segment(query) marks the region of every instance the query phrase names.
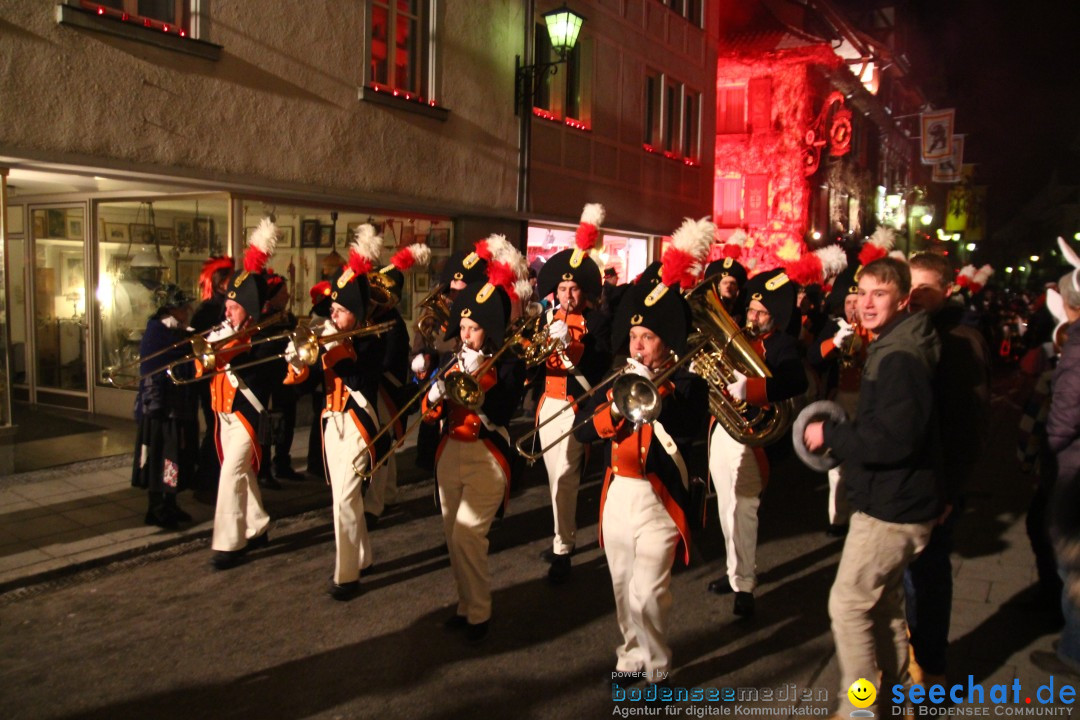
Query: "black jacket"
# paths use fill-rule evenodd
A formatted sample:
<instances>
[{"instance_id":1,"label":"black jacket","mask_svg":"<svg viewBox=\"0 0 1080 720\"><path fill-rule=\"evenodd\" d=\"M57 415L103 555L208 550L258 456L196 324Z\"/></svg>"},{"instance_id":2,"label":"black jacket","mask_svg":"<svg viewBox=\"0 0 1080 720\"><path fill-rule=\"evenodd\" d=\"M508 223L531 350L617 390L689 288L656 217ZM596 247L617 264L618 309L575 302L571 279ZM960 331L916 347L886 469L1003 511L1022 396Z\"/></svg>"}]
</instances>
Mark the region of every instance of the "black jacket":
<instances>
[{"instance_id":1,"label":"black jacket","mask_svg":"<svg viewBox=\"0 0 1080 720\"><path fill-rule=\"evenodd\" d=\"M848 500L855 509L886 522L914 523L932 520L941 513L942 500L937 481L941 461L939 421L934 391L934 376L940 353L941 343L927 314L922 312L912 315L903 315L892 323L870 344L861 384L856 420L843 423L826 422L824 428L825 444L845 463Z\"/></svg>"}]
</instances>

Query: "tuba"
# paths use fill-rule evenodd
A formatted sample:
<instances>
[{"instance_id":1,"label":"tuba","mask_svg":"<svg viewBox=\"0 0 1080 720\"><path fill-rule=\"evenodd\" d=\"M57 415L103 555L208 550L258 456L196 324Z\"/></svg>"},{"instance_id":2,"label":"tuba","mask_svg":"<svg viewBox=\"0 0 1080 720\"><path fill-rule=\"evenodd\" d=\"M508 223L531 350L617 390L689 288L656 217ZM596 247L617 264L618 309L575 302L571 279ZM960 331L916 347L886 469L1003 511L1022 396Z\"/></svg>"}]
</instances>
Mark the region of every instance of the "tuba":
<instances>
[{"instance_id":1,"label":"tuba","mask_svg":"<svg viewBox=\"0 0 1080 720\"><path fill-rule=\"evenodd\" d=\"M725 391L726 385L736 380L736 370L748 377L771 377L770 371L747 337L747 330L738 326L723 306L716 281L705 281L688 296L697 337L706 341L704 348L694 357L693 371L706 379L709 385L709 403L711 413L730 435L741 443L753 447L763 446L780 438L789 428L794 418L795 400L790 399L760 407L732 399Z\"/></svg>"},{"instance_id":2,"label":"tuba","mask_svg":"<svg viewBox=\"0 0 1080 720\"><path fill-rule=\"evenodd\" d=\"M436 288L417 304L420 309L418 318L416 322L416 330L422 336L426 347L435 347L437 341L441 339L441 333L448 326L452 301L444 291L442 286Z\"/></svg>"}]
</instances>

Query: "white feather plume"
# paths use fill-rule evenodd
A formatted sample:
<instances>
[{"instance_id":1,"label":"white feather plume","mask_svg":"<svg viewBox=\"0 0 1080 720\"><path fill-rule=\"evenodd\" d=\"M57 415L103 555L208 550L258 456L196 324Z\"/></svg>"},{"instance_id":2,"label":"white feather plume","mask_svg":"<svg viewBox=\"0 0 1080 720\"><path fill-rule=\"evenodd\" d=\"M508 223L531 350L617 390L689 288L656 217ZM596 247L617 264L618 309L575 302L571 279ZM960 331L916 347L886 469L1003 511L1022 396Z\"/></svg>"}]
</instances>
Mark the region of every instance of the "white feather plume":
<instances>
[{"instance_id":1,"label":"white feather plume","mask_svg":"<svg viewBox=\"0 0 1080 720\"><path fill-rule=\"evenodd\" d=\"M1080 268L1080 256L1071 247L1064 238L1059 236L1057 239L1059 247L1066 261L1074 268Z\"/></svg>"},{"instance_id":2,"label":"white feather plume","mask_svg":"<svg viewBox=\"0 0 1080 720\"><path fill-rule=\"evenodd\" d=\"M972 280L974 284L980 287L984 287L989 279L994 273L994 269L989 264L985 264L975 273Z\"/></svg>"},{"instance_id":3,"label":"white feather plume","mask_svg":"<svg viewBox=\"0 0 1080 720\"><path fill-rule=\"evenodd\" d=\"M606 212L604 206L599 203L587 203L584 207L580 218L580 222L589 224L599 228L602 224L605 218Z\"/></svg>"},{"instance_id":4,"label":"white feather plume","mask_svg":"<svg viewBox=\"0 0 1080 720\"><path fill-rule=\"evenodd\" d=\"M891 250L895 244L895 234L893 230L882 225L879 225L873 234L868 238L868 242L880 248L887 250Z\"/></svg>"},{"instance_id":5,"label":"white feather plume","mask_svg":"<svg viewBox=\"0 0 1080 720\"><path fill-rule=\"evenodd\" d=\"M252 232L249 239L249 245L258 249L268 256L272 256L276 248L279 233L277 228L273 221L268 218L264 217Z\"/></svg>"},{"instance_id":6,"label":"white feather plume","mask_svg":"<svg viewBox=\"0 0 1080 720\"><path fill-rule=\"evenodd\" d=\"M683 223L672 235L672 245L693 257L695 261L690 267L691 274L701 274L705 261L709 254L715 235L716 227L708 217L704 217L696 221L690 218L685 218Z\"/></svg>"},{"instance_id":7,"label":"white feather plume","mask_svg":"<svg viewBox=\"0 0 1080 720\"><path fill-rule=\"evenodd\" d=\"M821 262L823 275L825 281L838 275L846 269L848 264L847 255L839 245L829 245L816 250L815 253Z\"/></svg>"},{"instance_id":8,"label":"white feather plume","mask_svg":"<svg viewBox=\"0 0 1080 720\"><path fill-rule=\"evenodd\" d=\"M969 264L964 266L960 269L958 273L958 277L965 277L970 280L974 278L976 270L973 264Z\"/></svg>"},{"instance_id":9,"label":"white feather plume","mask_svg":"<svg viewBox=\"0 0 1080 720\"><path fill-rule=\"evenodd\" d=\"M352 248L362 257L371 262L373 266L377 266L383 243L382 237L376 234L375 228L370 223L365 223L357 227L355 231L352 244Z\"/></svg>"},{"instance_id":10,"label":"white feather plume","mask_svg":"<svg viewBox=\"0 0 1080 720\"><path fill-rule=\"evenodd\" d=\"M744 247L748 237L746 232L742 228L738 228L729 236L725 244L732 244Z\"/></svg>"},{"instance_id":11,"label":"white feather plume","mask_svg":"<svg viewBox=\"0 0 1080 720\"><path fill-rule=\"evenodd\" d=\"M414 266L422 268L427 267L430 261L431 251L429 247L423 243L415 243L409 246L414 259Z\"/></svg>"},{"instance_id":12,"label":"white feather plume","mask_svg":"<svg viewBox=\"0 0 1080 720\"><path fill-rule=\"evenodd\" d=\"M491 254L491 262L504 264L510 267L518 281L528 279L528 266L527 259L508 241L504 235L492 234L486 240L487 247Z\"/></svg>"},{"instance_id":13,"label":"white feather plume","mask_svg":"<svg viewBox=\"0 0 1080 720\"><path fill-rule=\"evenodd\" d=\"M527 279L514 281L513 289L519 300L524 301L528 301L532 298L533 292L533 288L532 283Z\"/></svg>"},{"instance_id":14,"label":"white feather plume","mask_svg":"<svg viewBox=\"0 0 1080 720\"><path fill-rule=\"evenodd\" d=\"M889 252L888 256L907 263L907 258L902 250L897 249Z\"/></svg>"}]
</instances>

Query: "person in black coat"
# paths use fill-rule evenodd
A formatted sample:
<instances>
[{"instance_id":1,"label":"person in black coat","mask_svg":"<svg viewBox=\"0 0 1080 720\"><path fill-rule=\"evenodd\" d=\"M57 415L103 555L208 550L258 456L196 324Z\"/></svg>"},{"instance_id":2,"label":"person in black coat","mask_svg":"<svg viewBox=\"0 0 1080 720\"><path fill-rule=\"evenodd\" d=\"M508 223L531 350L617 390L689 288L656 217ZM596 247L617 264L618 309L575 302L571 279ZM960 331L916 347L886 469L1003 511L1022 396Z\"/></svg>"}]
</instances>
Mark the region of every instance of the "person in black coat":
<instances>
[{"instance_id":1,"label":"person in black coat","mask_svg":"<svg viewBox=\"0 0 1080 720\"><path fill-rule=\"evenodd\" d=\"M180 522L191 521L191 516L179 508L176 501L176 493L191 486L195 468L195 449L198 443L198 431L195 394L190 385L176 385L163 370L168 365L187 356L189 347L184 341L188 337L193 298L176 286L168 285L157 292L161 304L157 312L149 319L140 344L140 356L147 359L140 363L140 381L135 406L137 429L131 485L148 490L148 507L144 523L174 530ZM179 377L190 376L191 364L177 365L174 373Z\"/></svg>"}]
</instances>

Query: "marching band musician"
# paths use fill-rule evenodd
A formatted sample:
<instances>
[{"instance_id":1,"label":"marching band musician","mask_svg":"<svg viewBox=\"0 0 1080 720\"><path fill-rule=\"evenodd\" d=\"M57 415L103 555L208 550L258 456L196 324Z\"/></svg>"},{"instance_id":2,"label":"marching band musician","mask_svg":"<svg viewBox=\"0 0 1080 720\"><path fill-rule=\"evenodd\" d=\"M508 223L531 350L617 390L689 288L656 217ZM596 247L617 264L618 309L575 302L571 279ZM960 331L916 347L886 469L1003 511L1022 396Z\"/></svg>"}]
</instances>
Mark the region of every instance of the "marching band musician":
<instances>
[{"instance_id":1,"label":"marching band musician","mask_svg":"<svg viewBox=\"0 0 1080 720\"><path fill-rule=\"evenodd\" d=\"M395 326L384 336L384 354L381 361L382 371L378 395L378 416L385 420L394 417L403 403L409 399L410 390L415 391L415 385L407 384L410 367L410 343L408 327L397 306L400 301L407 271L415 266L426 267L430 258L430 249L423 243L414 243L400 250L392 256L390 263L370 275L371 283L380 285L389 295L390 305L372 319L376 322L393 321ZM365 515L369 528L373 528L382 514L387 504L394 502L397 494L397 467L394 453L374 474L364 498ZM404 432L403 417L396 422L390 439L392 445Z\"/></svg>"},{"instance_id":2,"label":"marching band musician","mask_svg":"<svg viewBox=\"0 0 1080 720\"><path fill-rule=\"evenodd\" d=\"M747 268L739 261L747 237L745 231L738 229L727 239L721 249L723 257L709 263L705 268L704 279L716 278L717 290L724 308L733 319L740 321L739 295L748 280Z\"/></svg>"},{"instance_id":3,"label":"marching band musician","mask_svg":"<svg viewBox=\"0 0 1080 720\"><path fill-rule=\"evenodd\" d=\"M449 370L472 374L484 393L482 406L474 411L446 396L446 386L441 379L433 385L421 404L425 422L435 422L444 417L443 434L436 455L436 477L445 534L459 599L454 614L444 623L448 629L464 629L469 643L479 643L487 636L492 613L487 534L498 509L508 499L510 475L510 446L507 426L521 399L525 368L521 360L507 359L493 365L485 360L504 346L504 336L512 315L512 305L531 296L525 261L503 236L493 235L477 244L477 254L487 260L488 280L475 282L462 289L454 300L445 339L460 338L458 362Z\"/></svg>"},{"instance_id":4,"label":"marching band musician","mask_svg":"<svg viewBox=\"0 0 1080 720\"><path fill-rule=\"evenodd\" d=\"M858 401L859 388L868 345L870 340L869 333L859 325L857 315L858 272L862 265L849 268L838 276L826 300L829 312L835 318L825 325L816 341L808 350L807 359L817 372L825 378L828 398L838 403L844 410L848 418L854 419ZM843 464L828 470L829 496L827 534L832 537L843 537L847 532L850 509L846 496Z\"/></svg>"},{"instance_id":5,"label":"marching band musician","mask_svg":"<svg viewBox=\"0 0 1080 720\"><path fill-rule=\"evenodd\" d=\"M216 414L218 452L221 468L212 541L212 566L221 571L235 566L249 550L265 546L269 541L267 530L269 518L264 508L256 479L262 456L260 433L266 433L267 407L273 386L279 382L283 369L282 364L274 362L233 370L229 367L279 354L284 343L262 342L247 350L230 352L229 348L267 336L266 328L245 339L236 335L259 324L267 297L267 287L264 269L275 248L278 230L271 220L264 218L251 234L241 270L230 277L226 287L225 324L207 336L207 342L230 341L217 353L217 364L225 369L215 373L210 380L212 406ZM201 376L204 368L196 361L196 375Z\"/></svg>"},{"instance_id":6,"label":"marching band musician","mask_svg":"<svg viewBox=\"0 0 1080 720\"><path fill-rule=\"evenodd\" d=\"M538 296L543 299L554 292L557 306L546 310L546 326L549 337L558 341L557 350L547 357L544 391L537 406L536 422L543 425L539 432L540 441L545 449L544 462L548 477L554 520L553 546L543 554L550 564L548 578L555 583L564 582L571 570L570 557L575 547L577 498L586 456L586 447L566 432L573 426L573 413L562 411L603 378L610 365L610 318L598 308L601 289L600 268L587 252L596 249L604 213L602 204L586 204L576 234L577 249L567 249L554 254L541 268L537 283ZM543 424L556 415L559 419ZM553 445L555 440L565 435L564 439Z\"/></svg>"},{"instance_id":7,"label":"marching band musician","mask_svg":"<svg viewBox=\"0 0 1080 720\"><path fill-rule=\"evenodd\" d=\"M360 472L374 463L385 446L371 447L368 440L378 432L380 424L376 406L384 346L381 338L353 336L321 344L321 356L326 402L322 417L324 463L332 491L336 550L335 566L329 589L330 596L337 601L349 601L360 593L360 572L373 564L373 558L365 518ZM368 274L372 268L372 258L377 258L382 242L371 225L365 223L357 228L347 262L331 277L330 320L322 327L321 336L350 331L361 326L367 318L370 292ZM304 382L309 368L299 359L296 348L290 345L285 354L289 364L289 376L285 382L292 384Z\"/></svg>"},{"instance_id":8,"label":"marching band musician","mask_svg":"<svg viewBox=\"0 0 1080 720\"><path fill-rule=\"evenodd\" d=\"M667 621L672 603L669 580L678 549L683 563L689 563L689 449L708 417L706 381L682 366L658 388L663 406L656 421L636 429L612 406L598 393L578 411L576 421L582 425L575 433L579 442L588 443L603 438L607 469L601 497L600 539L610 570L616 606L616 617L624 641L616 650L616 672L645 672L650 683L665 682L671 667L671 650L667 642ZM691 324L689 307L679 292L679 273L665 271L662 283L638 283L629 289L618 307L613 325L613 338L629 339L628 371L651 380L673 360L673 353L684 354Z\"/></svg>"},{"instance_id":9,"label":"marching band musician","mask_svg":"<svg viewBox=\"0 0 1080 720\"><path fill-rule=\"evenodd\" d=\"M718 594L735 593L733 613L742 617L751 617L754 613L755 563L760 495L768 480L768 462L762 449L745 445L730 435L715 419L710 428L709 451L709 471L717 494L720 523L725 538L727 574L709 583L708 591ZM727 385L726 392L732 399L760 407L800 395L807 390L808 384L798 352L796 337L785 332L795 312L796 287L780 267L754 276L745 286L747 324L753 327L754 339L751 343L773 375L769 378L749 378L736 371L736 381Z\"/></svg>"}]
</instances>

